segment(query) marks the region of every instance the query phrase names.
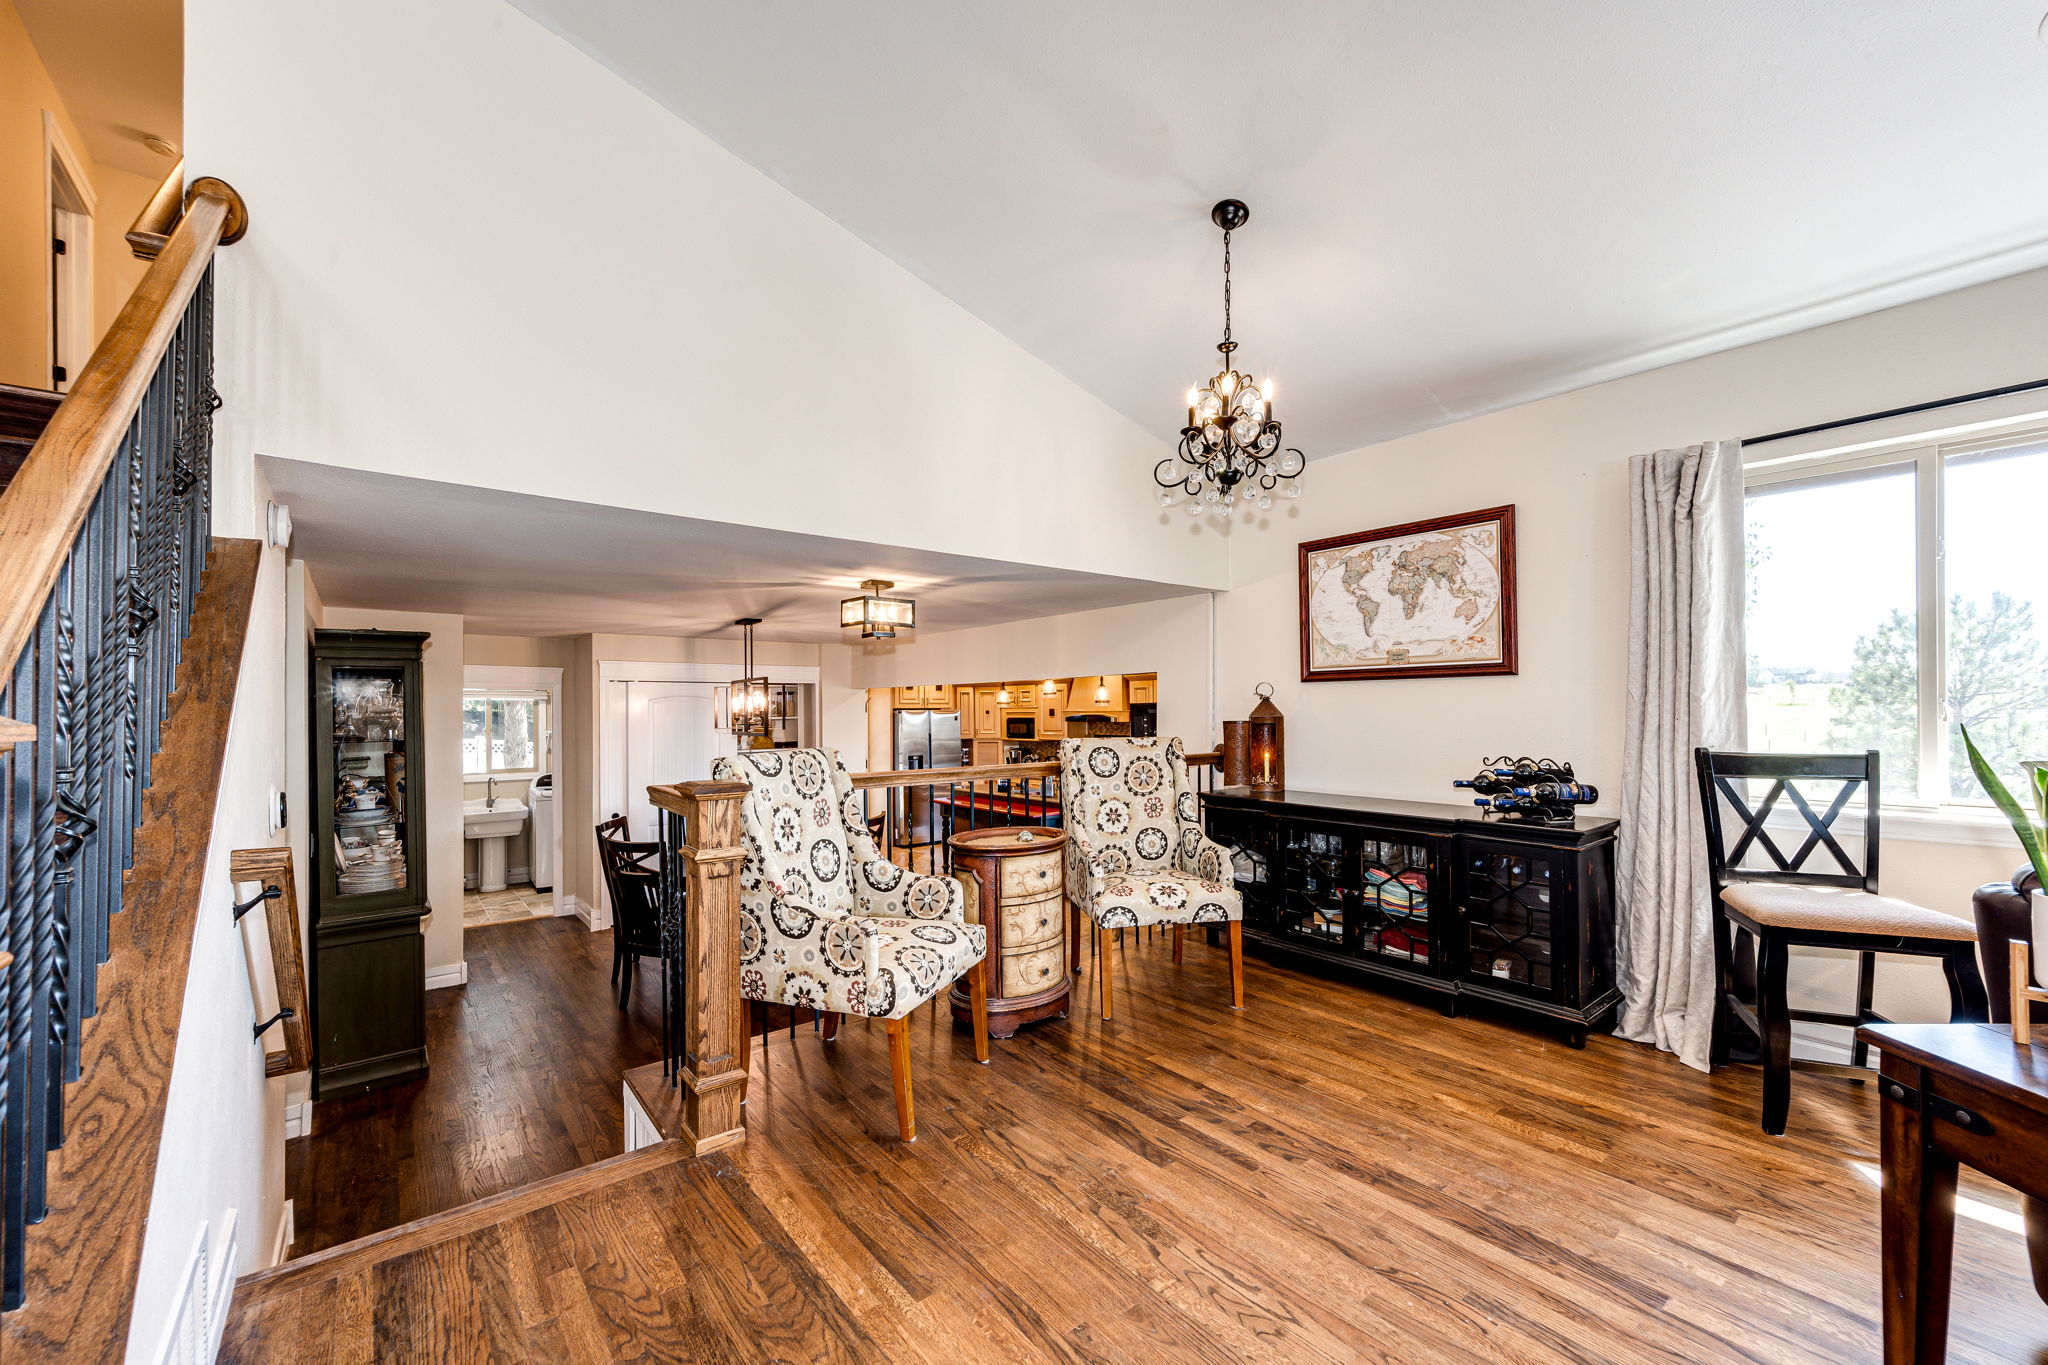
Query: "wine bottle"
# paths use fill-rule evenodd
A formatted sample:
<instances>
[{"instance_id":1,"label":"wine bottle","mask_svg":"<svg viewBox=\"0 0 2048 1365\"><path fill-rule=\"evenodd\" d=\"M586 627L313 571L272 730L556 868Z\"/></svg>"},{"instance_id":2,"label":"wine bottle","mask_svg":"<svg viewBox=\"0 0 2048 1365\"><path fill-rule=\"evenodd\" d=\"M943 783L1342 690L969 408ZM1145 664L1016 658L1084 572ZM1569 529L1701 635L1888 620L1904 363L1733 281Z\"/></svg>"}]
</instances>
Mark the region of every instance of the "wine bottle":
<instances>
[{"instance_id":1,"label":"wine bottle","mask_svg":"<svg viewBox=\"0 0 2048 1365\"><path fill-rule=\"evenodd\" d=\"M1592 785L1575 782L1540 782L1525 786L1517 786L1512 789L1513 795L1556 804L1591 804L1598 801L1598 788Z\"/></svg>"},{"instance_id":2,"label":"wine bottle","mask_svg":"<svg viewBox=\"0 0 2048 1365\"><path fill-rule=\"evenodd\" d=\"M1503 812L1540 810L1544 803L1530 797L1511 795L1494 795L1474 799L1474 805Z\"/></svg>"},{"instance_id":3,"label":"wine bottle","mask_svg":"<svg viewBox=\"0 0 2048 1365\"><path fill-rule=\"evenodd\" d=\"M1486 794L1509 794L1513 785L1511 780L1493 772L1480 772L1475 778L1454 780L1452 786L1469 789Z\"/></svg>"}]
</instances>

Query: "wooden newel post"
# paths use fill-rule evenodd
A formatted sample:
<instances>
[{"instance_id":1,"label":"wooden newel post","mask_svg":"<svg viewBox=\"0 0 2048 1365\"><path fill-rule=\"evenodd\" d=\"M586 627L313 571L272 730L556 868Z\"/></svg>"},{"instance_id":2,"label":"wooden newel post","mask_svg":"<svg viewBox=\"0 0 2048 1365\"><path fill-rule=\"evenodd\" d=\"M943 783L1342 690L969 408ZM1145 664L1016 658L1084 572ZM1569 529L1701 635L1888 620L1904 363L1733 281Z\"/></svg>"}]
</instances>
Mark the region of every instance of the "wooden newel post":
<instances>
[{"instance_id":1,"label":"wooden newel post","mask_svg":"<svg viewBox=\"0 0 2048 1365\"><path fill-rule=\"evenodd\" d=\"M650 800L662 813L661 836L664 864L661 913L666 976L664 1045L670 1082L680 1090L682 1131L677 1135L701 1154L743 1141L742 1111L747 1075L741 1063L742 1026L739 1005L739 874L742 861L740 806L750 789L744 782L697 781L648 788Z\"/></svg>"}]
</instances>

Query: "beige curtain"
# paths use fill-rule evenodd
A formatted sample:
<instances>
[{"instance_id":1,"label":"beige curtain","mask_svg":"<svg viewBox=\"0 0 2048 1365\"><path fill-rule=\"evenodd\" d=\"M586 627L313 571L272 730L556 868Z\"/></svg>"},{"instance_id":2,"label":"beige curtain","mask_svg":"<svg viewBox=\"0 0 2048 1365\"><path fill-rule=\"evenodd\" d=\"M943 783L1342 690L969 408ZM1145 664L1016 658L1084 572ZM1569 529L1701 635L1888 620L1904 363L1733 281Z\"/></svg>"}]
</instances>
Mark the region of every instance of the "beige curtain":
<instances>
[{"instance_id":1,"label":"beige curtain","mask_svg":"<svg viewBox=\"0 0 2048 1365\"><path fill-rule=\"evenodd\" d=\"M1634 457L1631 462L1632 589L1625 753L1619 855L1617 970L1624 1001L1617 1034L1676 1053L1685 1064L1707 1070L1716 991L1709 884L1693 759L1694 747L1740 748L1744 742L1743 493L1739 442L1721 441Z\"/></svg>"}]
</instances>

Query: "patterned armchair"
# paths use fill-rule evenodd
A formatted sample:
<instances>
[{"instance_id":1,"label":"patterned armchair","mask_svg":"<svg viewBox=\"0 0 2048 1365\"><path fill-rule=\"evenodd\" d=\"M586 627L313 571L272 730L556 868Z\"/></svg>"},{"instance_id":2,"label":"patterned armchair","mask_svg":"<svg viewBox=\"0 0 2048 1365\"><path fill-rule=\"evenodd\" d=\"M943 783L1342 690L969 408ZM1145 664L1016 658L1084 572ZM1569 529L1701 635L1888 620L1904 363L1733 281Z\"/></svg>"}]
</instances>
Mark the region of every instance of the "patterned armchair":
<instances>
[{"instance_id":1,"label":"patterned armchair","mask_svg":"<svg viewBox=\"0 0 2048 1365\"><path fill-rule=\"evenodd\" d=\"M753 789L740 808L744 858L739 876L741 995L746 1000L882 1019L887 1027L901 1137L907 1142L915 1138L906 1016L965 975L974 1006L976 1060L988 1062L985 976L986 930L965 921L963 887L950 877L917 874L879 857L850 777L834 749L744 750L713 762L712 778L746 783Z\"/></svg>"},{"instance_id":2,"label":"patterned armchair","mask_svg":"<svg viewBox=\"0 0 2048 1365\"><path fill-rule=\"evenodd\" d=\"M1200 825L1199 799L1188 777L1182 741L1147 737L1070 739L1061 744L1061 791L1067 843L1067 892L1073 907L1073 955L1078 972L1080 913L1085 912L1096 928L1103 1019L1111 1018L1112 967L1111 934L1115 929L1156 924L1173 925L1174 961L1181 961L1183 929L1188 924L1227 923L1234 1008L1243 1008L1242 907L1227 849L1207 837Z\"/></svg>"}]
</instances>

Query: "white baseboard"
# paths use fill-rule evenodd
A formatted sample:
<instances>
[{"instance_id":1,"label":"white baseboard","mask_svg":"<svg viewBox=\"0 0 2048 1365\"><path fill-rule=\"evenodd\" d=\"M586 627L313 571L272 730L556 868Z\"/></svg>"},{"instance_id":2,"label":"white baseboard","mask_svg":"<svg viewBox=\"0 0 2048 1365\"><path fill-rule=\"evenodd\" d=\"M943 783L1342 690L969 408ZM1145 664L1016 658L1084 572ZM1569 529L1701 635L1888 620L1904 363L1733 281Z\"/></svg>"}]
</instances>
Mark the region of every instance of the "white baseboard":
<instances>
[{"instance_id":1,"label":"white baseboard","mask_svg":"<svg viewBox=\"0 0 2048 1365\"><path fill-rule=\"evenodd\" d=\"M461 962L427 969L425 980L425 989L429 990L466 985L468 978L467 962Z\"/></svg>"},{"instance_id":2,"label":"white baseboard","mask_svg":"<svg viewBox=\"0 0 2048 1365\"><path fill-rule=\"evenodd\" d=\"M571 905L574 913L580 919L594 932L610 929L613 924L609 912L599 907L591 905L573 896L565 896L565 901Z\"/></svg>"},{"instance_id":3,"label":"white baseboard","mask_svg":"<svg viewBox=\"0 0 2048 1365\"><path fill-rule=\"evenodd\" d=\"M287 1198L283 1203L278 1226L271 1250L269 1267L283 1264L291 1244L295 1241L295 1213L293 1200Z\"/></svg>"},{"instance_id":4,"label":"white baseboard","mask_svg":"<svg viewBox=\"0 0 2048 1365\"><path fill-rule=\"evenodd\" d=\"M288 1140L308 1135L310 1131L312 1102L308 1100L284 1106L284 1136Z\"/></svg>"},{"instance_id":5,"label":"white baseboard","mask_svg":"<svg viewBox=\"0 0 2048 1365\"><path fill-rule=\"evenodd\" d=\"M1795 1020L1791 1024L1793 1054L1795 1058L1847 1065L1851 1063L1851 1031L1845 1026L1841 1026Z\"/></svg>"}]
</instances>

